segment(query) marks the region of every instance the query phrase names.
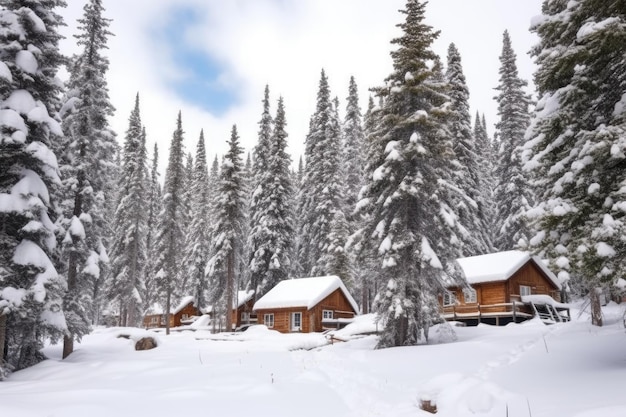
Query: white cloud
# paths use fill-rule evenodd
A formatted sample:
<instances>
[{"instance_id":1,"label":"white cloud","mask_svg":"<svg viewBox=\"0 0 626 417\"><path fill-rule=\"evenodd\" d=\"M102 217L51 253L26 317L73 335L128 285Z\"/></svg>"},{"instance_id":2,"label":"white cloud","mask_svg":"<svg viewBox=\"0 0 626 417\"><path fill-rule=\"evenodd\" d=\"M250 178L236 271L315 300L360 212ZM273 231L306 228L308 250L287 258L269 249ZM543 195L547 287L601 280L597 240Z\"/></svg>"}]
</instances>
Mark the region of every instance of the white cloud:
<instances>
[{"instance_id":1,"label":"white cloud","mask_svg":"<svg viewBox=\"0 0 626 417\"><path fill-rule=\"evenodd\" d=\"M187 150L193 153L200 129L204 128L210 158L225 151L231 125L236 122L244 145L249 151L255 143L261 111L261 101L265 84L270 84L273 110L279 94L285 97L291 153L295 162L302 152L309 119L313 112L321 68L326 70L333 94L338 96L344 109L349 77L354 74L359 86L363 110L366 105L369 87L380 85L391 69L390 40L399 33L396 26L404 17L396 11L404 7L405 0L147 0L119 1L105 1L106 16L113 19L111 30L116 35L109 40L110 70L108 74L111 101L117 110L112 125L122 142L136 91L140 93L142 116L151 143L159 142L161 171L164 171L171 138L178 110L182 110ZM540 12L540 0L509 1L493 0L431 0L427 9L427 21L443 33L434 48L444 59L449 42L454 41L462 54L464 69L470 88L472 108L486 112L489 124L496 122L496 106L492 99L497 84L502 31L509 29L518 58L521 76L527 79L531 76L532 66L526 53L534 41L527 30L531 17ZM197 10L199 26L183 28L189 41L221 61L228 70L217 82L234 87L240 99L239 104L219 117L189 103L168 89L168 79L180 73L179 63L173 62L166 46L153 48L155 28L165 25L172 8L190 6ZM82 16L82 4L69 2L68 8L60 12L67 18L64 33L68 38L61 46L69 53L77 52L73 36L76 29L76 18Z\"/></svg>"}]
</instances>

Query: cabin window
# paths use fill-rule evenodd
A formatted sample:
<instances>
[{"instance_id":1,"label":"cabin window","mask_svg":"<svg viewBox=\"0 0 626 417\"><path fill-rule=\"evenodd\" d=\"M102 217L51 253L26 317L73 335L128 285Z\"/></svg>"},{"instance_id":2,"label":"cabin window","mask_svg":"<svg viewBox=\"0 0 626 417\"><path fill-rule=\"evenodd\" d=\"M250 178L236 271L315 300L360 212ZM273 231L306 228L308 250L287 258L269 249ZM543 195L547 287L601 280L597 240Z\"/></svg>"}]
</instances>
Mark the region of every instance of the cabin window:
<instances>
[{"instance_id":1,"label":"cabin window","mask_svg":"<svg viewBox=\"0 0 626 417\"><path fill-rule=\"evenodd\" d=\"M264 324L269 328L273 328L274 326L274 314L264 314Z\"/></svg>"},{"instance_id":2,"label":"cabin window","mask_svg":"<svg viewBox=\"0 0 626 417\"><path fill-rule=\"evenodd\" d=\"M477 293L475 289L471 288L467 288L463 289L463 292L465 303L477 303Z\"/></svg>"},{"instance_id":3,"label":"cabin window","mask_svg":"<svg viewBox=\"0 0 626 417\"><path fill-rule=\"evenodd\" d=\"M325 319L333 319L333 311L331 310L323 310L323 314L322 318Z\"/></svg>"},{"instance_id":4,"label":"cabin window","mask_svg":"<svg viewBox=\"0 0 626 417\"><path fill-rule=\"evenodd\" d=\"M241 320L247 322L250 320L250 313L248 312L242 312L241 315Z\"/></svg>"},{"instance_id":5,"label":"cabin window","mask_svg":"<svg viewBox=\"0 0 626 417\"><path fill-rule=\"evenodd\" d=\"M524 296L531 295L531 287L526 285L520 285L520 296Z\"/></svg>"},{"instance_id":6,"label":"cabin window","mask_svg":"<svg viewBox=\"0 0 626 417\"><path fill-rule=\"evenodd\" d=\"M154 324L159 323L159 317L151 317L151 321L150 319L151 324Z\"/></svg>"},{"instance_id":7,"label":"cabin window","mask_svg":"<svg viewBox=\"0 0 626 417\"><path fill-rule=\"evenodd\" d=\"M456 296L454 292L445 291L443 297L443 302L444 306L450 306L455 304L456 302Z\"/></svg>"},{"instance_id":8,"label":"cabin window","mask_svg":"<svg viewBox=\"0 0 626 417\"><path fill-rule=\"evenodd\" d=\"M182 314L182 320L185 320L189 318L189 315L187 314Z\"/></svg>"},{"instance_id":9,"label":"cabin window","mask_svg":"<svg viewBox=\"0 0 626 417\"><path fill-rule=\"evenodd\" d=\"M292 326L291 330L294 331L300 331L301 329L302 313L300 312L295 312L293 313L292 314Z\"/></svg>"}]
</instances>

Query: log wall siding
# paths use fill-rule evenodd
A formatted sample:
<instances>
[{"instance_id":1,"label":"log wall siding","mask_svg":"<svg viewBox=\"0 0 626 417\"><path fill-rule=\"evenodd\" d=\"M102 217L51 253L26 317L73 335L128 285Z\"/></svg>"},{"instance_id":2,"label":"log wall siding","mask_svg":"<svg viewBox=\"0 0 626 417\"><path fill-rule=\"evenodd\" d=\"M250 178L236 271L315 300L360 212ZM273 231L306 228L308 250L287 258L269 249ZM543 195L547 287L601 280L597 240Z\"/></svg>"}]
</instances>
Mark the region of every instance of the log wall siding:
<instances>
[{"instance_id":1,"label":"log wall siding","mask_svg":"<svg viewBox=\"0 0 626 417\"><path fill-rule=\"evenodd\" d=\"M560 292L557 288L534 261L531 260L516 272L507 282L507 293L510 297L507 302L518 301L520 300L520 285L526 285L531 287L531 294L537 294L548 295L560 302Z\"/></svg>"},{"instance_id":2,"label":"log wall siding","mask_svg":"<svg viewBox=\"0 0 626 417\"><path fill-rule=\"evenodd\" d=\"M252 308L254 304L254 299L252 298L237 309L235 314L236 320L236 327L243 325L241 324L245 324L249 321L243 319L242 315L245 313L250 313L251 315L251 319L256 317L252 313ZM255 320L251 320L251 322L255 322Z\"/></svg>"},{"instance_id":3,"label":"log wall siding","mask_svg":"<svg viewBox=\"0 0 626 417\"><path fill-rule=\"evenodd\" d=\"M183 316L189 317L201 315L196 307L195 307L193 302L191 302L181 310L177 313L173 315L170 315L170 327L177 327L182 325L181 320L183 320Z\"/></svg>"},{"instance_id":4,"label":"log wall siding","mask_svg":"<svg viewBox=\"0 0 626 417\"><path fill-rule=\"evenodd\" d=\"M322 315L324 310L331 310L334 314L334 318L351 318L356 314L347 298L340 289L337 289L312 308L308 310L304 307L256 310L259 324L264 324L264 314L274 314L274 325L273 329L283 333L287 333L291 332L291 318L293 312L301 312L301 332L320 332L323 330L322 325Z\"/></svg>"}]
</instances>

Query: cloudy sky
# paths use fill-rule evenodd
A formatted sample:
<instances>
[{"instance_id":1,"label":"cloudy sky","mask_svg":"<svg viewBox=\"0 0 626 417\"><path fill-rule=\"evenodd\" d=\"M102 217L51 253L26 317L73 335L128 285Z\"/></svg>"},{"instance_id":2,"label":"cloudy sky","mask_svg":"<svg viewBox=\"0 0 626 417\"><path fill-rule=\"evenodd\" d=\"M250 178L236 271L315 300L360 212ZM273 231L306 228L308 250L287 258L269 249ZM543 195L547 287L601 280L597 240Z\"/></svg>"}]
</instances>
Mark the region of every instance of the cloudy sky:
<instances>
[{"instance_id":1,"label":"cloudy sky","mask_svg":"<svg viewBox=\"0 0 626 417\"><path fill-rule=\"evenodd\" d=\"M320 72L323 67L329 78L332 94L338 96L344 110L349 78L353 74L359 87L362 107L365 111L369 87L380 85L391 70L390 40L399 34L396 26L404 17L397 11L405 6L404 0L105 0L106 16L113 19L108 54L111 64L108 76L111 101L118 111L111 122L122 142L136 93L140 94L142 119L147 129L150 153L154 142L159 143L161 172L165 170L169 145L178 111L182 111L186 150L194 153L200 129L204 129L209 156L224 155L231 125L237 124L243 144L249 151L255 144L262 107L261 103L265 84L270 86L273 113L279 95L285 98L291 154L296 162L303 149L309 118L314 110ZM472 112L485 112L489 126L496 122L497 114L493 88L497 85L502 33L508 28L517 55L521 76L530 81L534 70L528 51L537 39L527 31L531 18L540 13L541 0L431 0L427 7L427 22L442 32L433 49L444 58L449 44L454 41L462 56L464 69L470 89ZM62 49L69 54L77 52L73 35L85 1L69 0L67 9L61 10L67 24Z\"/></svg>"}]
</instances>

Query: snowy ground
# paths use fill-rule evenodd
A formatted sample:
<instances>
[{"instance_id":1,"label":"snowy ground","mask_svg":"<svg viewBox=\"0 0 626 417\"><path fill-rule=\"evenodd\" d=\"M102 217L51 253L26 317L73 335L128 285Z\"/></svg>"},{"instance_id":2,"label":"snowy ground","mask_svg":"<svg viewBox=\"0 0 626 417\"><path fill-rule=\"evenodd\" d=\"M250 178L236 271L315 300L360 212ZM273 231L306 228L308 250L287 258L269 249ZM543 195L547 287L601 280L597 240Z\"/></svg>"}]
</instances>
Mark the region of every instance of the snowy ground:
<instances>
[{"instance_id":1,"label":"snowy ground","mask_svg":"<svg viewBox=\"0 0 626 417\"><path fill-rule=\"evenodd\" d=\"M61 346L49 346L45 352L51 359L29 369L15 373L6 381L0 383L0 417L56 417L173 416L193 415L216 416L316 416L364 417L369 416L430 416L416 407L420 399L430 399L438 404L438 416L626 417L626 397L623 383L626 378L626 335L622 320L624 306L611 305L605 309L606 327L591 327L585 314L572 323L547 326L535 321L503 327L482 326L455 329L458 337L455 342L374 351L376 336L355 337L350 334L371 327L366 318L338 336L349 341L328 345L325 336L300 334L282 335L259 326L243 333L214 335L202 330L178 332L168 336L158 334L159 347L149 351L134 352L132 340L116 338L121 332L135 337L148 332L135 329L99 329L88 335L67 360L60 361ZM445 335L434 333L432 339L443 339Z\"/></svg>"}]
</instances>

